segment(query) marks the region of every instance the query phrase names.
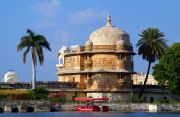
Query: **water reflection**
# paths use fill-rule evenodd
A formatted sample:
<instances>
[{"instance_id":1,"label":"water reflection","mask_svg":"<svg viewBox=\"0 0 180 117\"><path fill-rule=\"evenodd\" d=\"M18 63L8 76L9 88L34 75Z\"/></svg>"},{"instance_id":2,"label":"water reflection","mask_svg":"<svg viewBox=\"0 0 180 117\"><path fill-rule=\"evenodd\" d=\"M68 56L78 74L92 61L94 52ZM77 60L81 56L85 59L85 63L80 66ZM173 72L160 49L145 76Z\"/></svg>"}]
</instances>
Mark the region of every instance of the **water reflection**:
<instances>
[{"instance_id":1,"label":"water reflection","mask_svg":"<svg viewBox=\"0 0 180 117\"><path fill-rule=\"evenodd\" d=\"M108 113L104 112L105 113L101 112L92 112L88 113L84 112L80 113L81 112L36 112L34 113L2 113L1 112L0 117L180 117L180 113L164 113L166 112L160 113L156 113L140 112L106 112Z\"/></svg>"}]
</instances>

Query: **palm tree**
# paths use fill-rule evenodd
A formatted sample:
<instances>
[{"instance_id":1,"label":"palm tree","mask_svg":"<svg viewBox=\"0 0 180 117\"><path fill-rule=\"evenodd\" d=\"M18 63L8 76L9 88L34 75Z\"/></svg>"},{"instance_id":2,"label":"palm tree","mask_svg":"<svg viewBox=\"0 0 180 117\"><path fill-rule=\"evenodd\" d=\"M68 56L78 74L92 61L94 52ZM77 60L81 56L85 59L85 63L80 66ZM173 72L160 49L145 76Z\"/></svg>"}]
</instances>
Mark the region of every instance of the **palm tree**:
<instances>
[{"instance_id":1,"label":"palm tree","mask_svg":"<svg viewBox=\"0 0 180 117\"><path fill-rule=\"evenodd\" d=\"M141 98L143 91L144 93L144 88L146 84L148 77L151 65L153 63L157 60L159 60L161 56L165 54L165 51L168 46L167 47L166 40L163 38L164 36L163 32L159 32L161 31L157 28L148 28L144 30L140 33L142 34L139 34L140 38L137 44L136 45L138 48L138 55L142 55L142 58L147 61L148 61L148 68L144 83L141 89L141 91L139 95L139 98Z\"/></svg>"},{"instance_id":2,"label":"palm tree","mask_svg":"<svg viewBox=\"0 0 180 117\"><path fill-rule=\"evenodd\" d=\"M35 89L36 87L36 70L37 62L37 58L39 59L40 65L42 65L44 61L43 47L44 48L45 48L49 50L50 52L51 50L50 45L44 36L42 35L37 34L37 35L33 32L31 30L27 29L27 35L26 35L22 37L21 36L21 41L18 45L17 47L17 51L22 51L25 47L25 50L23 54L23 62L26 63L26 57L29 52L30 51L31 51L32 57L32 89Z\"/></svg>"}]
</instances>

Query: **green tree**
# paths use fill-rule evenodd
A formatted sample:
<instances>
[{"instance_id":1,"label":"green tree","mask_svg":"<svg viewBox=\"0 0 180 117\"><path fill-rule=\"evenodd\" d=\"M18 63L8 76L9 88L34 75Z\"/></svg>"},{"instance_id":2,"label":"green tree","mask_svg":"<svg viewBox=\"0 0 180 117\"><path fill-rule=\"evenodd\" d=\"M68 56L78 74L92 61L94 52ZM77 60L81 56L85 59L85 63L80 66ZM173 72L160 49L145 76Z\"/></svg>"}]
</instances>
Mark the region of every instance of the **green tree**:
<instances>
[{"instance_id":1,"label":"green tree","mask_svg":"<svg viewBox=\"0 0 180 117\"><path fill-rule=\"evenodd\" d=\"M30 51L31 51L32 57L32 89L35 89L36 85L35 82L36 84L36 72L37 60L37 56L38 58L41 66L43 64L44 60L43 48L45 48L49 50L50 52L51 50L50 45L44 36L42 35L37 34L37 35L33 32L31 30L27 29L27 35L26 35L22 37L21 36L21 41L18 45L17 48L18 51L22 51L25 47L25 50L23 56L23 62L26 63L26 57L29 52Z\"/></svg>"},{"instance_id":2,"label":"green tree","mask_svg":"<svg viewBox=\"0 0 180 117\"><path fill-rule=\"evenodd\" d=\"M143 91L144 93L144 88L146 84L148 77L151 65L153 63L157 60L159 60L162 55L164 55L165 51L167 47L166 40L162 37L164 37L163 31L162 33L158 28L148 28L144 30L140 33L142 34L139 34L140 38L138 41L139 42L135 45L138 47L138 55L141 55L144 60L148 61L148 68L144 83L142 86L141 93L140 91L139 98L143 97L142 96Z\"/></svg>"},{"instance_id":3,"label":"green tree","mask_svg":"<svg viewBox=\"0 0 180 117\"><path fill-rule=\"evenodd\" d=\"M32 90L31 90L29 94L32 99L38 100L43 99L47 99L48 97L48 91L46 89L42 88L37 88Z\"/></svg>"},{"instance_id":4,"label":"green tree","mask_svg":"<svg viewBox=\"0 0 180 117\"><path fill-rule=\"evenodd\" d=\"M175 93L176 91L180 91L180 43L174 43L172 47L168 48L164 56L163 55L159 62L159 63L154 66L153 69L153 73L154 77L158 82L158 84L162 86L166 86L166 87L171 93Z\"/></svg>"}]
</instances>

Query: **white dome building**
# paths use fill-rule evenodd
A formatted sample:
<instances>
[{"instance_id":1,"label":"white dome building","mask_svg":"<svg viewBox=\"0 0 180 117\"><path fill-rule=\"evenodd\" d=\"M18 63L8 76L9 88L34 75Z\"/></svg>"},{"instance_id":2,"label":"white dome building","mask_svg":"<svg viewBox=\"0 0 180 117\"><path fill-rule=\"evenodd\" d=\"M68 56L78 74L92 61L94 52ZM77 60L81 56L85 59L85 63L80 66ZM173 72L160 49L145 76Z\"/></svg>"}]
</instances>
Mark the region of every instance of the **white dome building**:
<instances>
[{"instance_id":1,"label":"white dome building","mask_svg":"<svg viewBox=\"0 0 180 117\"><path fill-rule=\"evenodd\" d=\"M2 82L19 82L19 79L17 75L14 71L10 70L5 74L3 81L2 79Z\"/></svg>"}]
</instances>

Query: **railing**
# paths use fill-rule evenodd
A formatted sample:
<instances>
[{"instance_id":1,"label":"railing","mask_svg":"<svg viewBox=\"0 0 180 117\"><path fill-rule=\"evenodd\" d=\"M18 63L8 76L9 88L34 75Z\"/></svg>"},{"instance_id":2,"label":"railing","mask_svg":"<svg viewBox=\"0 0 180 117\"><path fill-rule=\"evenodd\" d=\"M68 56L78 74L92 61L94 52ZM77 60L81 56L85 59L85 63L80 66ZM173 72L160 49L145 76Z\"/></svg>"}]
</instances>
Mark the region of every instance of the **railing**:
<instances>
[{"instance_id":1,"label":"railing","mask_svg":"<svg viewBox=\"0 0 180 117\"><path fill-rule=\"evenodd\" d=\"M61 89L66 88L77 88L77 83L73 82L63 82L53 81L49 82L37 81L36 83L36 87L39 88L47 88L56 89L63 88ZM0 84L0 88L3 89L31 89L32 87L30 82L26 82L25 84L25 82L11 83L7 83L1 82Z\"/></svg>"}]
</instances>

